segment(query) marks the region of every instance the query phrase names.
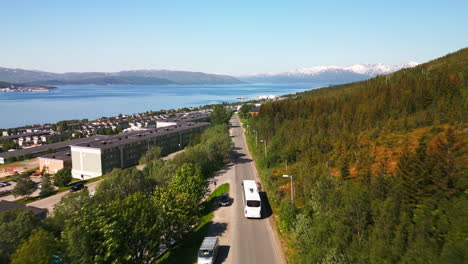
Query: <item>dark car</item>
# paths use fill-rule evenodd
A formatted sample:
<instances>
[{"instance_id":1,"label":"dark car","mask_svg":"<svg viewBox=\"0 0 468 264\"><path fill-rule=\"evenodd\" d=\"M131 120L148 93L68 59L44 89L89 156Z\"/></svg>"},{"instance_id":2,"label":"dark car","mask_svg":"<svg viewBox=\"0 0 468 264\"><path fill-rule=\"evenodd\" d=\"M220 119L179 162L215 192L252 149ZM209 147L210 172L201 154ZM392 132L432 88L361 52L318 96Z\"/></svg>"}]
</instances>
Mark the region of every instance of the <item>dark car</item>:
<instances>
[{"instance_id":1,"label":"dark car","mask_svg":"<svg viewBox=\"0 0 468 264\"><path fill-rule=\"evenodd\" d=\"M71 192L75 192L80 190L86 187L81 183L79 183L74 185L73 185L70 190Z\"/></svg>"},{"instance_id":2,"label":"dark car","mask_svg":"<svg viewBox=\"0 0 468 264\"><path fill-rule=\"evenodd\" d=\"M11 181L16 182L18 181L18 178L15 177L11 179Z\"/></svg>"},{"instance_id":3,"label":"dark car","mask_svg":"<svg viewBox=\"0 0 468 264\"><path fill-rule=\"evenodd\" d=\"M219 199L219 205L222 206L226 206L230 205L231 200L228 194L229 193L222 193Z\"/></svg>"},{"instance_id":4,"label":"dark car","mask_svg":"<svg viewBox=\"0 0 468 264\"><path fill-rule=\"evenodd\" d=\"M11 184L11 183L4 181L0 181L0 187L4 187L12 185Z\"/></svg>"}]
</instances>

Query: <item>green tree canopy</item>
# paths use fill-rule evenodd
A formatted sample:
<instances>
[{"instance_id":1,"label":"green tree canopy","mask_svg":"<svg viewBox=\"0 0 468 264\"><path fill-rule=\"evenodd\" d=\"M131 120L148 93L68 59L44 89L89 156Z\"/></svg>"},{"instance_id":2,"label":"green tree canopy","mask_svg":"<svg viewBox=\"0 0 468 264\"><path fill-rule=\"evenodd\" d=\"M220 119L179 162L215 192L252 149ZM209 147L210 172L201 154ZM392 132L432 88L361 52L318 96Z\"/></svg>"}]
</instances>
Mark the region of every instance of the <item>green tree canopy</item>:
<instances>
[{"instance_id":1,"label":"green tree canopy","mask_svg":"<svg viewBox=\"0 0 468 264\"><path fill-rule=\"evenodd\" d=\"M71 170L67 168L64 168L60 170L54 175L54 185L58 187L62 187L66 186L70 183L72 179Z\"/></svg>"},{"instance_id":2,"label":"green tree canopy","mask_svg":"<svg viewBox=\"0 0 468 264\"><path fill-rule=\"evenodd\" d=\"M228 110L227 110L225 106L221 104L219 104L214 106L210 116L211 121L212 125L227 124L228 124L230 117L231 119L232 113L232 112Z\"/></svg>"},{"instance_id":3,"label":"green tree canopy","mask_svg":"<svg viewBox=\"0 0 468 264\"><path fill-rule=\"evenodd\" d=\"M50 175L48 174L43 174L41 180L41 185L40 196L46 196L52 193L54 190L51 184Z\"/></svg>"},{"instance_id":4,"label":"green tree canopy","mask_svg":"<svg viewBox=\"0 0 468 264\"><path fill-rule=\"evenodd\" d=\"M250 116L249 111L254 108L255 108L255 105L253 104L244 103L241 107L238 112L239 116L244 119L248 118Z\"/></svg>"},{"instance_id":5,"label":"green tree canopy","mask_svg":"<svg viewBox=\"0 0 468 264\"><path fill-rule=\"evenodd\" d=\"M37 188L37 183L31 180L29 176L25 174L20 177L19 178L16 185L12 191L12 193L15 197L20 196L28 196L32 194Z\"/></svg>"},{"instance_id":6,"label":"green tree canopy","mask_svg":"<svg viewBox=\"0 0 468 264\"><path fill-rule=\"evenodd\" d=\"M12 210L0 214L0 263L9 263L10 256L23 241L28 238L33 230L38 227L39 223L39 219L30 211L24 210Z\"/></svg>"},{"instance_id":7,"label":"green tree canopy","mask_svg":"<svg viewBox=\"0 0 468 264\"><path fill-rule=\"evenodd\" d=\"M59 243L55 237L50 233L46 231L42 230L38 230L31 235L28 239L23 242L12 256L11 261L12 264L48 264L53 263L54 255L58 253L59 247Z\"/></svg>"},{"instance_id":8,"label":"green tree canopy","mask_svg":"<svg viewBox=\"0 0 468 264\"><path fill-rule=\"evenodd\" d=\"M140 158L139 163L141 164L145 164L151 161L153 161L159 159L161 156L161 148L156 146L157 147L152 147Z\"/></svg>"}]
</instances>

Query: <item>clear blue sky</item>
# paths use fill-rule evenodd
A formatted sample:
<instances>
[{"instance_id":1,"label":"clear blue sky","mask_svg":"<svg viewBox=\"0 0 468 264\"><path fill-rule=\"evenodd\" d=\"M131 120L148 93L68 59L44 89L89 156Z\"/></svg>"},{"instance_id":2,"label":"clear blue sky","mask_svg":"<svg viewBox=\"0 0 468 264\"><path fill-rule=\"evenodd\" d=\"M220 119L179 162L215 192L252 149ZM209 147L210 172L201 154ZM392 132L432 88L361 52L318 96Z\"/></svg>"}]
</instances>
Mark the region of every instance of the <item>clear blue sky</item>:
<instances>
[{"instance_id":1,"label":"clear blue sky","mask_svg":"<svg viewBox=\"0 0 468 264\"><path fill-rule=\"evenodd\" d=\"M61 72L72 71L116 71L130 69L174 69L238 75L263 72L280 72L302 67L321 65L348 65L356 63L375 63L398 64L410 61L424 62L468 46L468 1L393 0L389 1L312 1L281 1L201 0L181 1L177 0L131 1L78 0L74 1L16 0L12 1L0 1L0 66Z\"/></svg>"}]
</instances>

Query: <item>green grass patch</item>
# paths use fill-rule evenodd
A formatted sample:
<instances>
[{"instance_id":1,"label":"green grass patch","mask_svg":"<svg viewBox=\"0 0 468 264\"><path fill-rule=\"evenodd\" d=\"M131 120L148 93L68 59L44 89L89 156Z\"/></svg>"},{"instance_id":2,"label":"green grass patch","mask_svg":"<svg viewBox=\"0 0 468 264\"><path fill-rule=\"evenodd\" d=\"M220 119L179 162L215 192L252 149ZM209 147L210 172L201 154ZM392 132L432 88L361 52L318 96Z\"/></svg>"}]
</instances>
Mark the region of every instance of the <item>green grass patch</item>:
<instances>
[{"instance_id":1,"label":"green grass patch","mask_svg":"<svg viewBox=\"0 0 468 264\"><path fill-rule=\"evenodd\" d=\"M229 185L230 184L226 183L221 185L212 192L205 202L201 203L201 217L200 222L193 232L189 233L185 239L159 259L157 263L163 264L182 263L195 263L197 260L197 254L200 246L209 229L210 224L214 216L213 210L219 197L222 193L229 192Z\"/></svg>"}]
</instances>

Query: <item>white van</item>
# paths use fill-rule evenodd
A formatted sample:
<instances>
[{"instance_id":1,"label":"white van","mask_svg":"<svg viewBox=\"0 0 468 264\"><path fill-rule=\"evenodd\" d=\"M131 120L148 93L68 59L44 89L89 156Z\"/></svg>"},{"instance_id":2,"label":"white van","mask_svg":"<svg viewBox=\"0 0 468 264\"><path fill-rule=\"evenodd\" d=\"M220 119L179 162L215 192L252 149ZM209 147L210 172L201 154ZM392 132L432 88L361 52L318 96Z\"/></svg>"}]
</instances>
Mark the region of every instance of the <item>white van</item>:
<instances>
[{"instance_id":1,"label":"white van","mask_svg":"<svg viewBox=\"0 0 468 264\"><path fill-rule=\"evenodd\" d=\"M218 246L219 248L218 241L218 237L205 237L200 247L200 249L198 253L198 264L212 264L214 263L218 253Z\"/></svg>"},{"instance_id":2,"label":"white van","mask_svg":"<svg viewBox=\"0 0 468 264\"><path fill-rule=\"evenodd\" d=\"M243 186L243 190L244 210L244 214L246 218L261 218L261 200L256 183L254 180L244 180L242 184Z\"/></svg>"}]
</instances>

